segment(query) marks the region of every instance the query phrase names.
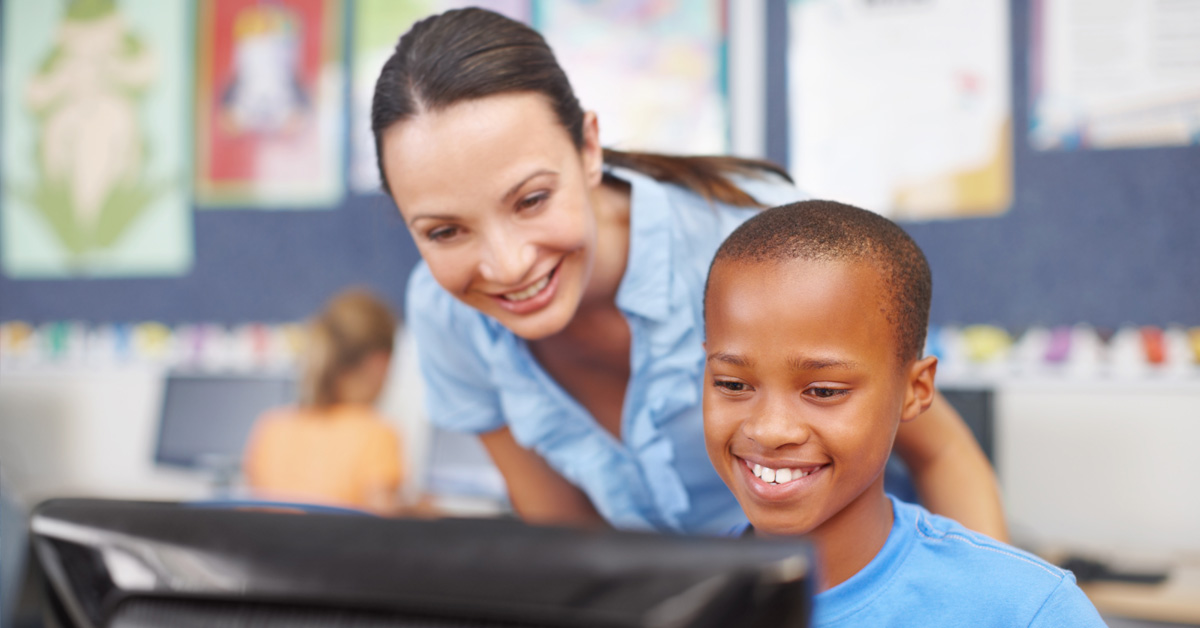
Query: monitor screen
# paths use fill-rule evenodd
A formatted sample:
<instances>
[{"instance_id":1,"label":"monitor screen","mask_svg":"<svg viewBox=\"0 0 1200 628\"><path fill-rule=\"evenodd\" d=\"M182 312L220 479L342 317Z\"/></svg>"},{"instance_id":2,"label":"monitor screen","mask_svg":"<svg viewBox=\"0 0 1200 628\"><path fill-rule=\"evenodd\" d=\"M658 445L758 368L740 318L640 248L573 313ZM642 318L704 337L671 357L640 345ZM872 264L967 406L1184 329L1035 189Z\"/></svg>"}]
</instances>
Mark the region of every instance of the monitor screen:
<instances>
[{"instance_id":1,"label":"monitor screen","mask_svg":"<svg viewBox=\"0 0 1200 628\"><path fill-rule=\"evenodd\" d=\"M722 538L532 526L509 518L397 519L366 515L280 512L276 510L114 500L58 499L38 506L30 525L39 563L49 581L52 605L66 626L124 627L226 625L231 626L386 626L526 628L552 627L797 628L807 627L812 599L812 549L804 539Z\"/></svg>"},{"instance_id":2,"label":"monitor screen","mask_svg":"<svg viewBox=\"0 0 1200 628\"><path fill-rule=\"evenodd\" d=\"M296 402L296 384L293 378L284 374L271 375L257 374L208 374L171 372L167 376L164 383L155 460L158 464L219 471L238 467L245 444L256 419L266 410Z\"/></svg>"}]
</instances>

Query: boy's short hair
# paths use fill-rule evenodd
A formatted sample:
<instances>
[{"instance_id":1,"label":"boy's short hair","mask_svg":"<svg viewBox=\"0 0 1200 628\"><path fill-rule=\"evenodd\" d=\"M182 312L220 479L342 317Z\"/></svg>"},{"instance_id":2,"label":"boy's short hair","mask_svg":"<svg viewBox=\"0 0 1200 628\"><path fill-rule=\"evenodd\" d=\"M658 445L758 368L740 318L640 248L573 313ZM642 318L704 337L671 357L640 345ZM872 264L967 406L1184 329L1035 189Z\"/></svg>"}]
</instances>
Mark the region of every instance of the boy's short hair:
<instances>
[{"instance_id":1,"label":"boy's short hair","mask_svg":"<svg viewBox=\"0 0 1200 628\"><path fill-rule=\"evenodd\" d=\"M811 200L793 203L765 210L744 223L731 233L717 251L709 271L720 261L783 262L797 259L813 261L849 261L864 262L875 268L881 279L889 301L883 305L885 315L895 331L897 350L901 365L921 357L927 330L932 288L931 272L923 252L907 233L893 222L875 213L846 204L823 200Z\"/></svg>"}]
</instances>

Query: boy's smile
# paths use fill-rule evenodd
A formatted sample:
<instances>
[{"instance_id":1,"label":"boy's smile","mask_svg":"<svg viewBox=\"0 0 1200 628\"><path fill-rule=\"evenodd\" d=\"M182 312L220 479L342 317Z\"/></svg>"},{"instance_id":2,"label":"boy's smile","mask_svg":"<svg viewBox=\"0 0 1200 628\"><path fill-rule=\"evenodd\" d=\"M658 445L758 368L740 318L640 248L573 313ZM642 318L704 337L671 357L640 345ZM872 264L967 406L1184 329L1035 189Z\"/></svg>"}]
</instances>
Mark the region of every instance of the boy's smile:
<instances>
[{"instance_id":1,"label":"boy's smile","mask_svg":"<svg viewBox=\"0 0 1200 628\"><path fill-rule=\"evenodd\" d=\"M830 521L838 521L838 535L866 533L860 527L890 526L890 507L882 492L882 474L898 424L905 416L906 370L898 362L894 329L887 317L888 302L877 272L866 264L850 262L720 260L712 270L706 303L707 359L704 399L706 444L715 468L735 494L757 532L775 535L822 534Z\"/></svg>"}]
</instances>

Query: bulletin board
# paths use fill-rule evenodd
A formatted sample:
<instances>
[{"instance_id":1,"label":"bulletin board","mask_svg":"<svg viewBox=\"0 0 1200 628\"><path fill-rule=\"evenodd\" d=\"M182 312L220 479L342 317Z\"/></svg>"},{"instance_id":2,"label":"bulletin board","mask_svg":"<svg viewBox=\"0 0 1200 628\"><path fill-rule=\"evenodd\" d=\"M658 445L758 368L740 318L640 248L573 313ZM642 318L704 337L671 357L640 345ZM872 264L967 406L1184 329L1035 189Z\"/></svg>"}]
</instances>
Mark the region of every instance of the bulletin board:
<instances>
[{"instance_id":1,"label":"bulletin board","mask_svg":"<svg viewBox=\"0 0 1200 628\"><path fill-rule=\"evenodd\" d=\"M1200 324L1200 146L1074 151L1039 151L1028 140L1032 110L1030 92L1031 0L1014 0L1010 5L1014 131L1014 195L1009 212L993 217L901 223L924 249L933 269L934 293L931 322L938 325L993 323L1015 331L1030 326L1090 323L1094 326ZM769 74L768 138L788 135L787 92L778 85L787 79L778 62ZM787 33L775 26L768 30L768 60L786 57ZM776 25L787 22L787 0L768 0L768 24ZM786 142L768 142L769 157L784 164L788 161Z\"/></svg>"},{"instance_id":2,"label":"bulletin board","mask_svg":"<svg viewBox=\"0 0 1200 628\"><path fill-rule=\"evenodd\" d=\"M1016 0L1011 4L1014 140L1014 197L1009 212L993 217L903 223L925 251L934 270L933 324L994 323L1008 328L1088 322L1098 326L1200 324L1200 149L1195 146L1079 151L1038 151L1027 140L1031 109L1029 99L1030 1ZM193 270L179 278L15 280L0 274L0 320L114 322L155 320L170 324L193 321L224 323L298 320L315 310L330 294L348 284L366 284L397 305L402 303L407 277L419 256L392 202L380 194L350 194L329 212L195 211ZM767 128L765 145L770 159L786 164L788 127L786 78L787 0L768 0L766 20Z\"/></svg>"}]
</instances>

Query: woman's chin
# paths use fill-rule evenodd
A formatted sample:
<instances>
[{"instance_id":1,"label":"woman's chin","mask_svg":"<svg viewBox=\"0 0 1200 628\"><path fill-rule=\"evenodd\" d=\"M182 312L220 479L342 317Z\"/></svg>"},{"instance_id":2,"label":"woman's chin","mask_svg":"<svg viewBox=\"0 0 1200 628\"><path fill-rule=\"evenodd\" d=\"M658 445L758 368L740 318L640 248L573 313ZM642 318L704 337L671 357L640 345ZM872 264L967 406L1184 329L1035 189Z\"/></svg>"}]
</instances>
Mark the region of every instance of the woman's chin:
<instances>
[{"instance_id":1,"label":"woman's chin","mask_svg":"<svg viewBox=\"0 0 1200 628\"><path fill-rule=\"evenodd\" d=\"M562 313L555 310L561 309L553 305L533 314L521 315L516 315L506 311L494 313L493 317L515 335L527 341L534 341L541 340L559 333L565 328L571 319L571 313Z\"/></svg>"}]
</instances>

